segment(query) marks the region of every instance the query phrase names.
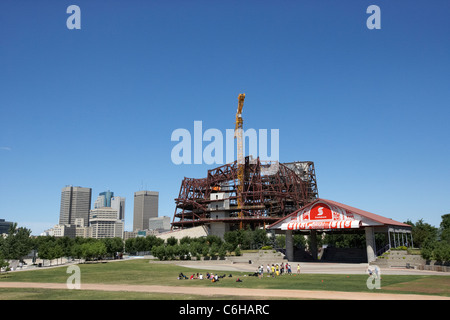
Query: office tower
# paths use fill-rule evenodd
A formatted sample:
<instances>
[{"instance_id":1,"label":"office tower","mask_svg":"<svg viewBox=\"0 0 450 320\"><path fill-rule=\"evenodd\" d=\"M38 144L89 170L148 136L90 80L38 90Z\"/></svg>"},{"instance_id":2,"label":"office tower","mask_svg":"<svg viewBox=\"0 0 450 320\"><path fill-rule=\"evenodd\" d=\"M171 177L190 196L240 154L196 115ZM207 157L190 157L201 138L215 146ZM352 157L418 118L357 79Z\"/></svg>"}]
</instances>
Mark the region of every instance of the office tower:
<instances>
[{"instance_id":1,"label":"office tower","mask_svg":"<svg viewBox=\"0 0 450 320\"><path fill-rule=\"evenodd\" d=\"M111 207L111 201L114 196L114 192L112 192L109 190L104 192L99 193L99 195L94 203L94 208L109 207Z\"/></svg>"},{"instance_id":2,"label":"office tower","mask_svg":"<svg viewBox=\"0 0 450 320\"><path fill-rule=\"evenodd\" d=\"M13 222L5 221L5 219L0 219L0 235L3 234L8 234L9 230L9 229L13 224Z\"/></svg>"},{"instance_id":3,"label":"office tower","mask_svg":"<svg viewBox=\"0 0 450 320\"><path fill-rule=\"evenodd\" d=\"M110 207L103 207L91 210L90 214L90 218L91 237L99 239L104 238L109 238L118 237L123 238L124 226L123 220L118 219L118 215L117 210Z\"/></svg>"},{"instance_id":4,"label":"office tower","mask_svg":"<svg viewBox=\"0 0 450 320\"><path fill-rule=\"evenodd\" d=\"M125 219L125 197L121 197L117 196L111 199L111 208L117 210L118 216L118 218L116 219L123 220Z\"/></svg>"},{"instance_id":5,"label":"office tower","mask_svg":"<svg viewBox=\"0 0 450 320\"><path fill-rule=\"evenodd\" d=\"M63 188L62 187L61 197L60 216L59 223L60 225L71 224L75 224L75 219L80 218L84 218L84 226L88 226L89 220L89 215L91 203L91 197L92 189L90 188L68 186Z\"/></svg>"},{"instance_id":6,"label":"office tower","mask_svg":"<svg viewBox=\"0 0 450 320\"><path fill-rule=\"evenodd\" d=\"M152 191L139 191L134 193L134 209L133 226L133 230L145 230L149 229L149 219L152 218L158 217L158 201L159 193Z\"/></svg>"}]
</instances>

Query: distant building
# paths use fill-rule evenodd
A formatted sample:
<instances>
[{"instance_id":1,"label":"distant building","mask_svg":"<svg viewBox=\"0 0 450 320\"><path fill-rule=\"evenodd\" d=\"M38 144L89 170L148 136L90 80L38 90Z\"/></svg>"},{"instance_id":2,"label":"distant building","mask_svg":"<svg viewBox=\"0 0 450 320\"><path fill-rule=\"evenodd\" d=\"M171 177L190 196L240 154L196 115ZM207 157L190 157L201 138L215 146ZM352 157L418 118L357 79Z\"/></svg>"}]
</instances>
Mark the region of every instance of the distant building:
<instances>
[{"instance_id":1,"label":"distant building","mask_svg":"<svg viewBox=\"0 0 450 320\"><path fill-rule=\"evenodd\" d=\"M152 218L149 219L149 230L152 230L157 231L160 233L169 231L171 228L171 221L170 217L164 216L160 217Z\"/></svg>"},{"instance_id":2,"label":"distant building","mask_svg":"<svg viewBox=\"0 0 450 320\"><path fill-rule=\"evenodd\" d=\"M94 203L94 209L106 207L109 207L117 210L118 212L118 219L124 220L125 218L125 199L127 198L116 196L115 198L114 193L115 192L112 192L108 190L109 191L101 192Z\"/></svg>"},{"instance_id":3,"label":"distant building","mask_svg":"<svg viewBox=\"0 0 450 320\"><path fill-rule=\"evenodd\" d=\"M134 193L134 207L133 226L133 230L149 230L149 219L158 217L158 203L159 193L152 191L139 191Z\"/></svg>"},{"instance_id":4,"label":"distant building","mask_svg":"<svg viewBox=\"0 0 450 320\"><path fill-rule=\"evenodd\" d=\"M117 210L119 220L124 220L125 218L125 202L126 198L125 197L121 197L117 196L111 199L111 208Z\"/></svg>"},{"instance_id":5,"label":"distant building","mask_svg":"<svg viewBox=\"0 0 450 320\"><path fill-rule=\"evenodd\" d=\"M10 226L13 225L13 222L4 221L6 220L4 219L0 219L0 234L8 234Z\"/></svg>"},{"instance_id":6,"label":"distant building","mask_svg":"<svg viewBox=\"0 0 450 320\"><path fill-rule=\"evenodd\" d=\"M59 237L63 237L68 236L66 237L74 238L76 234L76 226L67 224L63 225L59 224L60 225L56 225L52 228L47 230L45 230L43 235L50 236Z\"/></svg>"},{"instance_id":7,"label":"distant building","mask_svg":"<svg viewBox=\"0 0 450 320\"><path fill-rule=\"evenodd\" d=\"M111 201L114 196L114 192L112 192L109 190L104 192L99 193L99 195L94 203L94 209L102 207L111 207Z\"/></svg>"},{"instance_id":8,"label":"distant building","mask_svg":"<svg viewBox=\"0 0 450 320\"><path fill-rule=\"evenodd\" d=\"M89 215L91 203L91 199L92 189L90 188L68 186L61 189L61 201L60 212L59 225L71 225L75 224L75 219L79 218L83 218L84 224L87 228L89 221Z\"/></svg>"},{"instance_id":9,"label":"distant building","mask_svg":"<svg viewBox=\"0 0 450 320\"><path fill-rule=\"evenodd\" d=\"M103 207L101 208L93 209L90 213L89 221L91 229L91 237L99 239L104 238L109 238L118 237L123 238L124 226L124 221L118 218L118 214L117 210L109 207Z\"/></svg>"}]
</instances>

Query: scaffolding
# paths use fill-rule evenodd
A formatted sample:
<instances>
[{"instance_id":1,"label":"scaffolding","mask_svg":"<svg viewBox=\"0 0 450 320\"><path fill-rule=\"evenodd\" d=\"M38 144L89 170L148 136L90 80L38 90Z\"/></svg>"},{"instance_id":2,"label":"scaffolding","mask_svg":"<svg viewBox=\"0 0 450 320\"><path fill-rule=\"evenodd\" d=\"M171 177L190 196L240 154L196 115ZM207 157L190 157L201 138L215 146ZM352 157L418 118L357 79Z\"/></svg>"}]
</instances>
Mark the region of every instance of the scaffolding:
<instances>
[{"instance_id":1,"label":"scaffolding","mask_svg":"<svg viewBox=\"0 0 450 320\"><path fill-rule=\"evenodd\" d=\"M244 180L241 188L237 161L209 170L206 178L197 179L193 178L184 178L181 184L179 194L175 201L176 206L171 229L180 229L215 223L226 225L226 230L232 230L249 227L253 229L259 227L264 227L276 221L318 198L317 184L313 162L294 162L285 164L272 161L261 162L259 158L253 159L247 156L244 165ZM273 166L278 170L270 170Z\"/></svg>"}]
</instances>

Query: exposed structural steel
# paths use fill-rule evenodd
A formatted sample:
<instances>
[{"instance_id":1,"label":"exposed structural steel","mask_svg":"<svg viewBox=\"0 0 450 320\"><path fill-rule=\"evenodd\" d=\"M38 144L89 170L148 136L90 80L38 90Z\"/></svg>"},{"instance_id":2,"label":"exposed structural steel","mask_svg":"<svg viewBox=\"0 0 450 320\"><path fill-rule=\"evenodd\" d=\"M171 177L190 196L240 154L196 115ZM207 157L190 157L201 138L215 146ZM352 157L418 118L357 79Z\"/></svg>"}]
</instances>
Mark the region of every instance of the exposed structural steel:
<instances>
[{"instance_id":1,"label":"exposed structural steel","mask_svg":"<svg viewBox=\"0 0 450 320\"><path fill-rule=\"evenodd\" d=\"M175 199L176 207L172 225L172 229L187 228L202 225L210 225L214 223L225 223L228 231L249 226L253 228L260 226L264 227L302 207L308 203L317 199L318 195L314 166L314 162L294 162L285 164L274 162L261 163L260 158L252 159L246 156L243 166L243 183L240 184L238 165L237 161L209 170L206 178L197 179L186 178L182 181L178 198ZM239 184L242 185L242 204L239 206ZM268 170L272 165L276 165L277 170Z\"/></svg>"}]
</instances>

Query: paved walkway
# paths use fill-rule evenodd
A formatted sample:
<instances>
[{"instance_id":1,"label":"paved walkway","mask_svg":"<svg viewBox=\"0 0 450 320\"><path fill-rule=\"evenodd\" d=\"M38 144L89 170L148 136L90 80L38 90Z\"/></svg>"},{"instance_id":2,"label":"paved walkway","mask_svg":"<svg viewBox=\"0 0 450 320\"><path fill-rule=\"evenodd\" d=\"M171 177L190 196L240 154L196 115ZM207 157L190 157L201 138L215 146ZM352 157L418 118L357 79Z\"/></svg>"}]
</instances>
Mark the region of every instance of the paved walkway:
<instances>
[{"instance_id":1,"label":"paved walkway","mask_svg":"<svg viewBox=\"0 0 450 320\"><path fill-rule=\"evenodd\" d=\"M184 294L200 295L209 297L220 296L259 297L307 299L328 299L351 300L450 300L450 297L424 295L406 294L398 294L376 293L329 291L298 290L276 289L255 289L239 288L205 287L169 286L145 285L124 285L90 284L81 284L81 290L120 291L161 293ZM33 288L56 289L67 289L66 284L54 283L13 282L0 282L0 287L5 288Z\"/></svg>"}]
</instances>

